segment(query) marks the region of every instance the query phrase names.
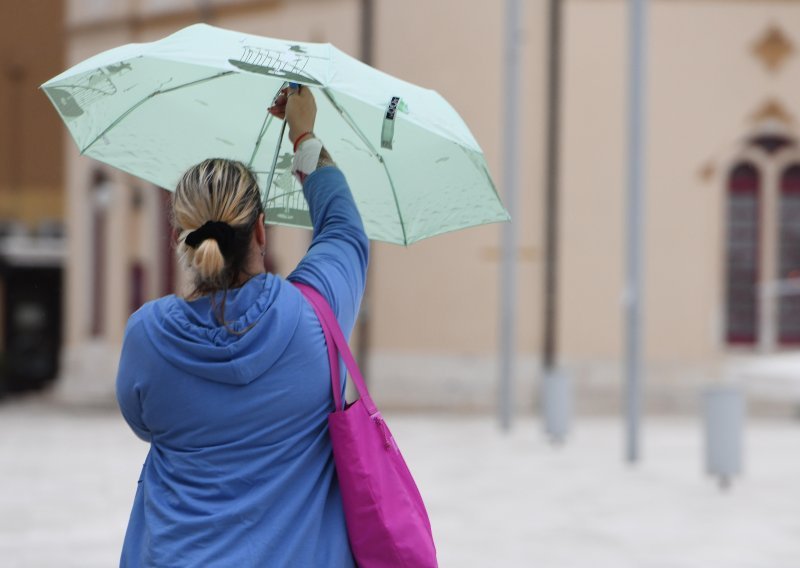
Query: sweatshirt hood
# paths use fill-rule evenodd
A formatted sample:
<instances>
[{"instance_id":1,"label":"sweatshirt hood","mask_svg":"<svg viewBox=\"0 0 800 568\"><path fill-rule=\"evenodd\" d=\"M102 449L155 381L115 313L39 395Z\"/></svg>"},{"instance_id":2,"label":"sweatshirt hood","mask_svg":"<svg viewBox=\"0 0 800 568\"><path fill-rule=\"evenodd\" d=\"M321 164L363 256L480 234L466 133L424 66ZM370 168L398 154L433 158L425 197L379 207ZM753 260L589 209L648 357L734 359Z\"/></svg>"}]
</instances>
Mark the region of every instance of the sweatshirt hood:
<instances>
[{"instance_id":1,"label":"sweatshirt hood","mask_svg":"<svg viewBox=\"0 0 800 568\"><path fill-rule=\"evenodd\" d=\"M142 318L148 336L155 348L166 361L185 372L216 382L234 385L246 385L265 373L280 358L294 335L299 321L303 299L300 293L290 284L271 274L262 274L252 278L240 288L229 290L225 298L225 317L227 325L221 325L217 319L218 307L223 297L222 293L217 293L213 306L210 297L189 301L171 295L147 304L142 308L154 310L153 317Z\"/></svg>"}]
</instances>

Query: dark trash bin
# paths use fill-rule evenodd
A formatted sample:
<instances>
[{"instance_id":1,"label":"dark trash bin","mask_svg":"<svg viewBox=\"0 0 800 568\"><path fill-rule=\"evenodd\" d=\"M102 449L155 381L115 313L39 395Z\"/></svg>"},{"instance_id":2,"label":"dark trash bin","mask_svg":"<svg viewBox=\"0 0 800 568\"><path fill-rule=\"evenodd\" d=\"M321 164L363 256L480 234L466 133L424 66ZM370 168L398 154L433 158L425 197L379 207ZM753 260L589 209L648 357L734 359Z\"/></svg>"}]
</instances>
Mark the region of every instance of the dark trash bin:
<instances>
[{"instance_id":1,"label":"dark trash bin","mask_svg":"<svg viewBox=\"0 0 800 568\"><path fill-rule=\"evenodd\" d=\"M23 239L17 237L0 241L0 351L0 393L19 392L42 388L55 379L58 373L62 333L63 239Z\"/></svg>"}]
</instances>

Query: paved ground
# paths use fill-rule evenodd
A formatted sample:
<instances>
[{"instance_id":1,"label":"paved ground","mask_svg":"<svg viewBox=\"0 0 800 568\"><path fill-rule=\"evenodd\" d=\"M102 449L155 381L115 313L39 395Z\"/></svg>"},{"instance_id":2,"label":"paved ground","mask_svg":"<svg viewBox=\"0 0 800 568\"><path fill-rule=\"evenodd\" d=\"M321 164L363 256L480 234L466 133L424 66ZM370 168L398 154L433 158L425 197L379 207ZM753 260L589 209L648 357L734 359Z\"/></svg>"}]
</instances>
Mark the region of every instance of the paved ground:
<instances>
[{"instance_id":1,"label":"paved ground","mask_svg":"<svg viewBox=\"0 0 800 568\"><path fill-rule=\"evenodd\" d=\"M589 418L579 422L567 446L554 450L543 440L533 419L520 420L511 435L501 435L490 417L448 417L397 415L388 419L419 483L430 510L442 567L651 568L800 568L800 422L750 422L746 442L746 474L725 494L702 472L700 427L688 419L649 419L645 433L644 463L633 469L621 462L621 427L616 419ZM114 412L61 409L35 400L0 403L0 567L104 567L115 566L139 469L148 448L134 437Z\"/></svg>"}]
</instances>

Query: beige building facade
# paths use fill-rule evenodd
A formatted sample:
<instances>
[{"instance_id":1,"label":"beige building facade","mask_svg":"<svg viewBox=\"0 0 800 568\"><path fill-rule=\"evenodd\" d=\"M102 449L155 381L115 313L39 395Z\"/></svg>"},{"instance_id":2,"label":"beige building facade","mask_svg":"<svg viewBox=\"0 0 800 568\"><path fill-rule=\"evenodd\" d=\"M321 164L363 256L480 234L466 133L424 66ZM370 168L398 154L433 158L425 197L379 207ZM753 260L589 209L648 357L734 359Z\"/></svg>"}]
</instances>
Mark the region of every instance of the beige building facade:
<instances>
[{"instance_id":1,"label":"beige building facade","mask_svg":"<svg viewBox=\"0 0 800 568\"><path fill-rule=\"evenodd\" d=\"M14 220L34 231L40 223L61 220L64 215L63 198L64 175L62 127L59 117L52 114L48 99L37 95L37 88L40 83L59 72L65 61L64 6L59 0L44 0L34 3L11 0L0 3L0 47L2 71L0 75L0 119L3 123L0 138L0 220Z\"/></svg>"},{"instance_id":2,"label":"beige building facade","mask_svg":"<svg viewBox=\"0 0 800 568\"><path fill-rule=\"evenodd\" d=\"M647 100L645 336L648 402L659 408L692 406L702 385L730 378L739 364L795 350L793 321L800 316L792 296L776 296L764 283L791 279L799 247L793 166L800 163L797 122L800 112L800 4L786 1L651 0ZM558 331L559 363L572 375L580 408L616 407L619 403L623 341L627 4L622 0L567 0L564 5ZM496 401L501 226L492 225L438 237L405 248L375 243L370 278L370 378L375 397L386 406L413 408L489 409ZM179 289L185 279L170 252L165 192L78 155L71 141L66 146L67 208L69 243L65 355L59 393L69 399L110 398L125 320L139 303ZM391 3L375 0L374 64L386 72L439 91L462 115L484 150L502 196L503 3L488 0ZM117 44L157 39L197 20L245 32L330 43L358 57L360 42L360 2L353 0L190 1L140 0L125 2L73 0L67 3L67 58L70 65ZM510 211L520 233L517 311L519 325L516 388L519 408L533 407L539 375L543 305L546 0L524 1L521 164L522 194L518 211ZM270 234L278 272L287 275L306 248L308 233L277 227Z\"/></svg>"}]
</instances>

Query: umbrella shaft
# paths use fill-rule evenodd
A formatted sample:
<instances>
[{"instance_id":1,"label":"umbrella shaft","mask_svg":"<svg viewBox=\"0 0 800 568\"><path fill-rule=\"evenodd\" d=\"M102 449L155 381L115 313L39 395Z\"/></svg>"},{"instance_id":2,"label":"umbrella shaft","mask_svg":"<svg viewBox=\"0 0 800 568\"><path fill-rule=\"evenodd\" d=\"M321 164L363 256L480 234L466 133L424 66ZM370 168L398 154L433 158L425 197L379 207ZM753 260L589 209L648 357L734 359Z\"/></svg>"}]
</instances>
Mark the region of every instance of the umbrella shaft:
<instances>
[{"instance_id":1,"label":"umbrella shaft","mask_svg":"<svg viewBox=\"0 0 800 568\"><path fill-rule=\"evenodd\" d=\"M269 173L268 179L265 190L264 201L264 207L266 210L266 205L268 201L270 191L280 150L284 137L286 126L286 122L284 119L280 132Z\"/></svg>"}]
</instances>

